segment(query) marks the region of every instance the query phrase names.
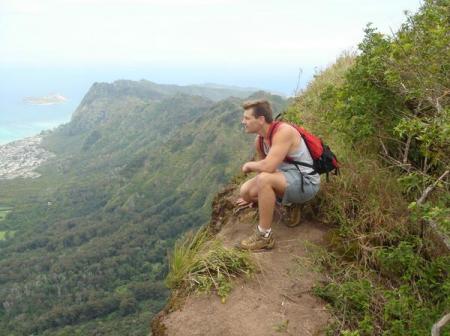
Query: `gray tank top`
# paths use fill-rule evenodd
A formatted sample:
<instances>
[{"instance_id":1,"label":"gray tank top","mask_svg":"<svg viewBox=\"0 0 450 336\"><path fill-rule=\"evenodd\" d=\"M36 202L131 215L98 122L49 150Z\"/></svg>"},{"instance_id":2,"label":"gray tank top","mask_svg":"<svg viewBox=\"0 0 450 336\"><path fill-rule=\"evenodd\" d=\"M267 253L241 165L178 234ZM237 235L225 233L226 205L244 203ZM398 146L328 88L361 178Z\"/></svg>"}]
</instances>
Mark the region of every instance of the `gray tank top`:
<instances>
[{"instance_id":1,"label":"gray tank top","mask_svg":"<svg viewBox=\"0 0 450 336\"><path fill-rule=\"evenodd\" d=\"M295 161L303 162L309 164L313 165L313 160L303 138L301 137L299 147L293 151L294 152L287 154ZM300 172L305 176L310 179L310 181L314 184L320 183L320 178L319 174L308 175L314 170L311 168L298 165ZM297 171L297 167L293 164L289 163L283 161L277 168L279 170L284 170L284 171L293 169ZM270 149L268 145L263 141L265 155L267 155Z\"/></svg>"}]
</instances>

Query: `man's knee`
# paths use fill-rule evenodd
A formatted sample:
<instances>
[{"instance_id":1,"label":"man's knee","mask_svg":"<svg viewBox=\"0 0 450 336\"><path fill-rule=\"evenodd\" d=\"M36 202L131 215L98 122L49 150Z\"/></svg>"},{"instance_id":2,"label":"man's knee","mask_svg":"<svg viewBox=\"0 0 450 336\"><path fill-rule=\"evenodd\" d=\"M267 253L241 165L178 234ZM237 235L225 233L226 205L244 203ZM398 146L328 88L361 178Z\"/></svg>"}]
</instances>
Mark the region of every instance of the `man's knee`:
<instances>
[{"instance_id":1,"label":"man's knee","mask_svg":"<svg viewBox=\"0 0 450 336\"><path fill-rule=\"evenodd\" d=\"M259 189L268 185L271 185L271 181L273 180L272 176L273 174L265 172L262 172L258 174L256 179L258 188Z\"/></svg>"},{"instance_id":2,"label":"man's knee","mask_svg":"<svg viewBox=\"0 0 450 336\"><path fill-rule=\"evenodd\" d=\"M241 185L240 190L240 196L243 197L248 196L250 194L251 180L249 180L247 181Z\"/></svg>"},{"instance_id":3,"label":"man's knee","mask_svg":"<svg viewBox=\"0 0 450 336\"><path fill-rule=\"evenodd\" d=\"M245 186L245 182L243 185L241 185L239 192L240 197L244 197L248 192L248 188Z\"/></svg>"}]
</instances>

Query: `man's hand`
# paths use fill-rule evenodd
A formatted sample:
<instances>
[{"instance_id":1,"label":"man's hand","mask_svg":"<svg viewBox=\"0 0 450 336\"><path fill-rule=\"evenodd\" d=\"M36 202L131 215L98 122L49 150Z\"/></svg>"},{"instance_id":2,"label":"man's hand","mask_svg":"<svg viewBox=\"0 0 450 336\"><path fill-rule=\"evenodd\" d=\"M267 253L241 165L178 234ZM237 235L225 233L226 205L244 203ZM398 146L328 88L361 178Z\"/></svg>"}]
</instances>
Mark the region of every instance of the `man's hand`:
<instances>
[{"instance_id":1,"label":"man's hand","mask_svg":"<svg viewBox=\"0 0 450 336\"><path fill-rule=\"evenodd\" d=\"M242 167L242 171L245 173L248 173L252 171L251 167L252 163L253 162L249 162L245 163Z\"/></svg>"}]
</instances>

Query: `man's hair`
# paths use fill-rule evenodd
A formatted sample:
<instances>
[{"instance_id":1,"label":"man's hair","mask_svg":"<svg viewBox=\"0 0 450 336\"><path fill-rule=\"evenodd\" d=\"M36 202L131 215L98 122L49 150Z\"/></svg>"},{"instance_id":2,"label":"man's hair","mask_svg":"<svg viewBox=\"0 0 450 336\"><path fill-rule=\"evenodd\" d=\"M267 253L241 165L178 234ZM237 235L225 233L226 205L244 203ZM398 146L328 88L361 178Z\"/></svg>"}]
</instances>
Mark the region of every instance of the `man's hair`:
<instances>
[{"instance_id":1,"label":"man's hair","mask_svg":"<svg viewBox=\"0 0 450 336\"><path fill-rule=\"evenodd\" d=\"M257 100L252 100L244 102L242 106L243 106L244 110L251 109L252 109L254 117L256 118L262 116L264 116L266 122L268 123L272 123L273 119L271 106L268 100L264 99L261 99Z\"/></svg>"}]
</instances>

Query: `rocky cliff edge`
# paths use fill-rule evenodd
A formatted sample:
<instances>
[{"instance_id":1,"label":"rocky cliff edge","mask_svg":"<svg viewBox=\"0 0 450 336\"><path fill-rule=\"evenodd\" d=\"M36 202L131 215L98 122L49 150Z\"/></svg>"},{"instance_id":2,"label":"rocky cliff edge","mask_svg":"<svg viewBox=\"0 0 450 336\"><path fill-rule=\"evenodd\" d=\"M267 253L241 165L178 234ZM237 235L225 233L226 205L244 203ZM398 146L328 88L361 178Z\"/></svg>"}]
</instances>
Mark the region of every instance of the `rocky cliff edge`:
<instances>
[{"instance_id":1,"label":"rocky cliff edge","mask_svg":"<svg viewBox=\"0 0 450 336\"><path fill-rule=\"evenodd\" d=\"M173 291L166 307L152 321L152 335L157 336L231 335L263 336L268 335L324 335L328 323L331 317L324 302L312 294L313 285L321 281L322 276L313 265L308 251L311 244L323 245L327 228L312 219L303 218L301 226L289 228L283 224L283 219L276 215L273 226L276 242L275 248L270 251L252 254L252 258L259 270L248 279L240 279L234 282L232 291L224 302L215 294L194 293L187 296ZM250 234L257 222L257 209L247 209L235 215L234 212L238 189L238 185L231 185L215 197L209 229L223 242L225 246L231 248L236 242Z\"/></svg>"}]
</instances>

